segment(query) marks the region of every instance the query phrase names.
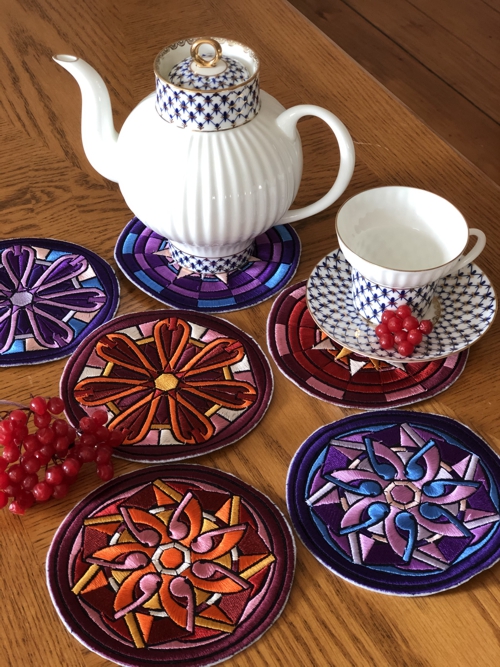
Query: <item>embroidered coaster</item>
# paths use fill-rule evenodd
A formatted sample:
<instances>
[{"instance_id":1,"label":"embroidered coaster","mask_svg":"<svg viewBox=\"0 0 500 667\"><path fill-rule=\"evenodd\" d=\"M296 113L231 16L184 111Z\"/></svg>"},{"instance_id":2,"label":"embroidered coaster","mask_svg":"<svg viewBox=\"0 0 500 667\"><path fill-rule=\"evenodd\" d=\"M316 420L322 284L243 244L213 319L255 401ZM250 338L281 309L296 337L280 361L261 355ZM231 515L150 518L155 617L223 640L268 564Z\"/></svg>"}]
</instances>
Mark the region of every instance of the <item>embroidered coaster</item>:
<instances>
[{"instance_id":1,"label":"embroidered coaster","mask_svg":"<svg viewBox=\"0 0 500 667\"><path fill-rule=\"evenodd\" d=\"M276 299L268 318L267 333L270 353L281 372L304 391L315 397L342 407L365 409L383 409L411 404L434 396L451 386L461 375L468 357L468 350L445 358L427 362L405 363L390 360L382 361L371 359L349 351L329 338L318 328L307 307L306 296L306 281L287 287Z\"/></svg>"},{"instance_id":2,"label":"embroidered coaster","mask_svg":"<svg viewBox=\"0 0 500 667\"><path fill-rule=\"evenodd\" d=\"M107 427L127 429L128 433L122 445L113 451L122 458L147 462L159 462L179 460L207 453L238 441L256 426L265 414L272 396L273 380L269 364L259 345L239 328L222 319L189 311L159 310L121 316L102 326L84 341L68 362L62 375L60 388L68 418L76 425L80 418L100 407L106 409L109 416Z\"/></svg>"},{"instance_id":3,"label":"embroidered coaster","mask_svg":"<svg viewBox=\"0 0 500 667\"><path fill-rule=\"evenodd\" d=\"M47 362L69 356L84 338L97 327L114 316L119 302L119 285L111 266L100 257L84 247L60 240L36 238L14 238L0 241L0 366L26 365Z\"/></svg>"},{"instance_id":4,"label":"embroidered coaster","mask_svg":"<svg viewBox=\"0 0 500 667\"><path fill-rule=\"evenodd\" d=\"M255 239L254 256L246 264L234 270L216 275L200 275L180 266L171 257L168 241L147 227L135 217L128 224L119 237L115 250L116 261L124 273L131 282L157 300L175 308L195 310L201 312L222 313L253 306L271 297L282 289L293 277L297 269L301 249L299 236L290 225L280 225L272 228Z\"/></svg>"},{"instance_id":5,"label":"embroidered coaster","mask_svg":"<svg viewBox=\"0 0 500 667\"><path fill-rule=\"evenodd\" d=\"M281 614L290 592L295 567L295 548L291 530L281 512L265 495L228 473L199 465L172 465L150 467L113 479L90 494L71 511L55 534L47 558L47 581L52 600L65 626L87 648L119 665L134 666L188 665L192 667L215 665L249 646L263 635Z\"/></svg>"},{"instance_id":6,"label":"embroidered coaster","mask_svg":"<svg viewBox=\"0 0 500 667\"><path fill-rule=\"evenodd\" d=\"M380 412L370 412L348 417L318 429L300 447L291 463L287 483L287 501L292 522L302 541L318 560L335 573L353 583L383 593L414 596L432 594L458 586L497 562L500 557L500 521L499 508L500 460L496 453L470 429L455 420L440 415L396 410Z\"/></svg>"}]
</instances>

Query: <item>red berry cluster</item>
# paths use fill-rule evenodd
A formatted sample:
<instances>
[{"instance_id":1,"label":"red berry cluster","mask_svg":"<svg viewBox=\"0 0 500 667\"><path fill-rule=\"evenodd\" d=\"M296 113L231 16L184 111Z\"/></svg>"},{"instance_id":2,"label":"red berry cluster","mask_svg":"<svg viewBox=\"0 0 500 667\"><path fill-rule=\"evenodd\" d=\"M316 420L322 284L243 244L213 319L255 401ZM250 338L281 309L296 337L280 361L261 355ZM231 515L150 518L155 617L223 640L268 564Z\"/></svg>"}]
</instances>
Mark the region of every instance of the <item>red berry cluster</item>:
<instances>
[{"instance_id":1,"label":"red berry cluster","mask_svg":"<svg viewBox=\"0 0 500 667\"><path fill-rule=\"evenodd\" d=\"M424 335L430 334L433 328L431 320L424 320L420 321L412 315L412 311L409 305L401 305L395 311L391 310L385 310L382 315L381 322L374 330L379 340L380 347L387 350L395 348L400 355L404 357L410 356L413 352L415 347L422 341Z\"/></svg>"},{"instance_id":2,"label":"red berry cluster","mask_svg":"<svg viewBox=\"0 0 500 667\"><path fill-rule=\"evenodd\" d=\"M85 417L80 420L78 432L65 419L57 418L64 410L64 403L58 396L47 400L39 396L31 400L29 407L20 407L6 413L0 423L0 446L4 446L0 460L0 509L6 506L11 498L9 510L16 514L22 514L36 502L44 502L52 498L61 499L68 493L69 487L75 480L83 463L94 461L99 479L106 481L113 477L114 471L111 461L112 449L122 443L125 435L123 431L110 431L105 425L108 418L105 410L96 410L91 417Z\"/></svg>"}]
</instances>

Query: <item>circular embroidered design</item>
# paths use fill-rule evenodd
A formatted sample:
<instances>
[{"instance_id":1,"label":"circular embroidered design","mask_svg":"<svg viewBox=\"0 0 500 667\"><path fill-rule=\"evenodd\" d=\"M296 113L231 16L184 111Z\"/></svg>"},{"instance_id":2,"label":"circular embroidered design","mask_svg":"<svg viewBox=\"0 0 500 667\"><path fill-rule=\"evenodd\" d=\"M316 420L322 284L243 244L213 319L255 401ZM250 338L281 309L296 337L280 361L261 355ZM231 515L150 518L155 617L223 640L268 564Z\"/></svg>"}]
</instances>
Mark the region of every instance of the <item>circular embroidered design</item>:
<instances>
[{"instance_id":1,"label":"circular embroidered design","mask_svg":"<svg viewBox=\"0 0 500 667\"><path fill-rule=\"evenodd\" d=\"M425 318L434 320L434 329L415 349L410 361L430 361L457 353L469 347L486 333L493 322L497 308L497 301L493 287L488 278L476 264L469 264L457 272L444 277L438 281L430 309ZM341 251L337 249L326 256L314 269L308 282L307 289L308 306L316 323L329 337L359 354L381 360L405 361L396 351L381 349L373 325L361 317L353 304L351 268ZM371 308L375 311L375 299L383 300L383 295L371 295Z\"/></svg>"},{"instance_id":2,"label":"circular embroidered design","mask_svg":"<svg viewBox=\"0 0 500 667\"><path fill-rule=\"evenodd\" d=\"M66 366L61 381L61 392L69 419L76 425L81 417L103 407L108 413L108 428L126 429L127 435L123 443L115 452L123 458L145 461L168 461L182 459L206 453L237 441L255 427L265 413L271 399L273 384L269 363L255 341L241 330L223 320L190 312L166 310L130 314L114 319L85 340Z\"/></svg>"},{"instance_id":3,"label":"circular embroidered design","mask_svg":"<svg viewBox=\"0 0 500 667\"><path fill-rule=\"evenodd\" d=\"M82 340L95 328L112 317L117 309L119 297L119 287L115 274L109 265L97 255L87 249L77 245L52 239L30 238L0 240L0 366L10 366L48 362L70 355Z\"/></svg>"},{"instance_id":4,"label":"circular embroidered design","mask_svg":"<svg viewBox=\"0 0 500 667\"><path fill-rule=\"evenodd\" d=\"M278 297L274 303L268 319L268 344L271 355L281 372L304 391L315 397L342 407L366 409L385 409L409 404L432 397L450 387L461 375L468 357L468 350L445 358L428 362L406 363L391 360L381 361L350 352L324 334L315 323L307 307L306 294L306 281L287 287Z\"/></svg>"},{"instance_id":5,"label":"circular embroidered design","mask_svg":"<svg viewBox=\"0 0 500 667\"><path fill-rule=\"evenodd\" d=\"M174 465L167 468L158 466L119 477L98 488L72 510L55 535L47 557L47 579L52 600L66 627L89 649L121 665L188 665L198 667L216 664L242 650L258 639L279 616L287 600L293 579L295 550L290 528L277 507L264 495L228 473L201 466Z\"/></svg>"},{"instance_id":6,"label":"circular embroidered design","mask_svg":"<svg viewBox=\"0 0 500 667\"><path fill-rule=\"evenodd\" d=\"M193 270L182 267L173 260L167 240L147 227L135 217L128 224L118 239L115 251L115 258L121 269L131 282L157 300L173 307L203 312L220 313L243 309L261 303L283 289L293 277L297 269L301 249L299 237L290 225L277 225L255 239L254 254L246 264L228 272L215 275L201 275Z\"/></svg>"},{"instance_id":7,"label":"circular embroidered design","mask_svg":"<svg viewBox=\"0 0 500 667\"><path fill-rule=\"evenodd\" d=\"M443 416L405 411L368 412L343 419L318 430L303 443L291 463L287 484L288 505L293 524L307 548L329 569L355 584L384 593L407 595L427 595L457 586L495 563L500 557L500 526L499 503L500 459L486 443L461 423Z\"/></svg>"}]
</instances>

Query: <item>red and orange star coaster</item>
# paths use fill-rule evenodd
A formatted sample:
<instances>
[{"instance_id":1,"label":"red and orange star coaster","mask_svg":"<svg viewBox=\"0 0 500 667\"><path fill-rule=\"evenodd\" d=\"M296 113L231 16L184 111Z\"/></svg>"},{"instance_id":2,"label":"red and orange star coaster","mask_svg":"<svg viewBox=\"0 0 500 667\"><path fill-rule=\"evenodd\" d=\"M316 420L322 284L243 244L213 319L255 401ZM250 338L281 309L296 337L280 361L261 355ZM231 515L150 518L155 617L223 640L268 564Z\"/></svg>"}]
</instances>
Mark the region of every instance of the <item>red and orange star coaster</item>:
<instances>
[{"instance_id":1,"label":"red and orange star coaster","mask_svg":"<svg viewBox=\"0 0 500 667\"><path fill-rule=\"evenodd\" d=\"M306 293L306 280L286 288L274 303L268 319L268 344L271 355L281 372L304 391L315 397L342 407L365 409L384 409L408 405L434 396L450 387L461 375L468 357L468 350L429 362L401 362L381 361L364 357L348 350L332 340L318 328L307 308Z\"/></svg>"},{"instance_id":2,"label":"red and orange star coaster","mask_svg":"<svg viewBox=\"0 0 500 667\"><path fill-rule=\"evenodd\" d=\"M62 523L53 540L47 559L47 581L52 600L65 626L87 648L120 665L143 666L187 665L197 667L217 664L246 648L264 634L282 612L291 588L295 563L295 547L290 528L280 511L265 495L228 473L198 465L154 466L116 478L97 489L75 507Z\"/></svg>"},{"instance_id":3,"label":"red and orange star coaster","mask_svg":"<svg viewBox=\"0 0 500 667\"><path fill-rule=\"evenodd\" d=\"M66 366L61 381L61 395L65 403L68 418L76 425L82 417L100 408L108 412L108 427L127 430L125 441L114 451L122 458L147 462L166 462L197 456L236 442L256 426L266 412L272 396L273 381L269 363L257 343L239 328L217 317L187 311L159 310L121 316L100 327L80 345Z\"/></svg>"}]
</instances>

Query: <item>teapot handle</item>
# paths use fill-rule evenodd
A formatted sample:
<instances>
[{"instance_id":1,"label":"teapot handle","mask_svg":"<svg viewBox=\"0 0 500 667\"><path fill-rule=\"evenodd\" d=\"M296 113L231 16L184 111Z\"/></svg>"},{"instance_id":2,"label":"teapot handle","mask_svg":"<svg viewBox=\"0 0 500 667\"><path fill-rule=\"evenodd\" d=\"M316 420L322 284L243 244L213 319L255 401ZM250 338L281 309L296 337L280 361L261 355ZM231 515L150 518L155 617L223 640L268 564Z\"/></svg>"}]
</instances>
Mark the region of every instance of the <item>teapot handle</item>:
<instances>
[{"instance_id":1,"label":"teapot handle","mask_svg":"<svg viewBox=\"0 0 500 667\"><path fill-rule=\"evenodd\" d=\"M296 137L296 124L300 118L311 115L320 118L328 124L336 136L340 151L340 165L336 180L330 190L324 196L314 203L299 209L290 209L275 224L291 223L316 214L328 207L340 197L347 187L353 174L355 162L355 150L353 142L347 129L337 116L327 110L315 105L298 105L282 112L276 121L281 130L292 140Z\"/></svg>"}]
</instances>

